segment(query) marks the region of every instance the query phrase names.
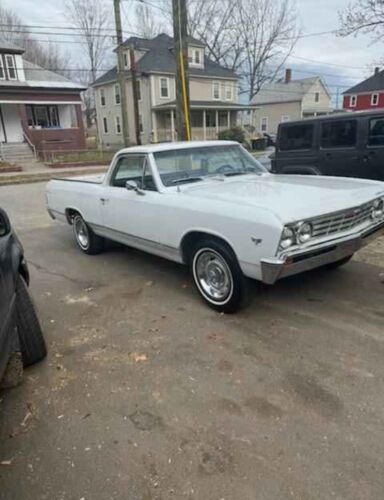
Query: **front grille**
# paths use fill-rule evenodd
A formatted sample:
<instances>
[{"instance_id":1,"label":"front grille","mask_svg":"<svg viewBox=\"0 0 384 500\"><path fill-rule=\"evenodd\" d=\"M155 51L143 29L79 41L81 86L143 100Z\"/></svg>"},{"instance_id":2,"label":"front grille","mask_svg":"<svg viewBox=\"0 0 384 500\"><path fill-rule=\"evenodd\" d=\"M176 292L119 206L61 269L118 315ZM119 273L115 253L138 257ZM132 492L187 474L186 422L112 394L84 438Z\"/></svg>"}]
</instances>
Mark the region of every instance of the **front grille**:
<instances>
[{"instance_id":1,"label":"front grille","mask_svg":"<svg viewBox=\"0 0 384 500\"><path fill-rule=\"evenodd\" d=\"M351 230L358 227L371 220L371 215L373 206L373 202L370 202L363 205L325 216L319 218L313 221L313 237L320 237Z\"/></svg>"}]
</instances>

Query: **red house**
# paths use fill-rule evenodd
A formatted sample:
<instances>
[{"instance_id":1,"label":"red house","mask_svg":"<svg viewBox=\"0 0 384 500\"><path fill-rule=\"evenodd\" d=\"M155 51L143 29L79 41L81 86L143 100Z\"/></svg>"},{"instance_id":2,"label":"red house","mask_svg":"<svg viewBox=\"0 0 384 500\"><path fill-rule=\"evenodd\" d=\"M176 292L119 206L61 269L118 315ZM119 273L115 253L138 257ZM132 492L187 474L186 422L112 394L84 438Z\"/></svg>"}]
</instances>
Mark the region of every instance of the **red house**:
<instances>
[{"instance_id":1,"label":"red house","mask_svg":"<svg viewBox=\"0 0 384 500\"><path fill-rule=\"evenodd\" d=\"M375 68L375 72L372 76L347 90L343 94L343 108L350 111L359 110L366 110L384 108L384 70L379 72L379 68Z\"/></svg>"}]
</instances>

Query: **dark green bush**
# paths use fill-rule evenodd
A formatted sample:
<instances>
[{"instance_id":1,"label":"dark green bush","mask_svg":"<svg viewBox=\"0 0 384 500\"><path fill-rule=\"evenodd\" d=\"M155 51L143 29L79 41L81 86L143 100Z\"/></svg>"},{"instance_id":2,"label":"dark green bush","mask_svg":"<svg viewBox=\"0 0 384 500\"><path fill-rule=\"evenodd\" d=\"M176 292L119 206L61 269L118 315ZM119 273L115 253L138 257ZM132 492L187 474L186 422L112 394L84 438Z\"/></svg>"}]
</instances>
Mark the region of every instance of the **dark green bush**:
<instances>
[{"instance_id":1,"label":"dark green bush","mask_svg":"<svg viewBox=\"0 0 384 500\"><path fill-rule=\"evenodd\" d=\"M244 130L240 127L233 127L233 128L225 130L219 132L218 137L221 140L231 140L236 141L242 144L245 140L245 135Z\"/></svg>"}]
</instances>

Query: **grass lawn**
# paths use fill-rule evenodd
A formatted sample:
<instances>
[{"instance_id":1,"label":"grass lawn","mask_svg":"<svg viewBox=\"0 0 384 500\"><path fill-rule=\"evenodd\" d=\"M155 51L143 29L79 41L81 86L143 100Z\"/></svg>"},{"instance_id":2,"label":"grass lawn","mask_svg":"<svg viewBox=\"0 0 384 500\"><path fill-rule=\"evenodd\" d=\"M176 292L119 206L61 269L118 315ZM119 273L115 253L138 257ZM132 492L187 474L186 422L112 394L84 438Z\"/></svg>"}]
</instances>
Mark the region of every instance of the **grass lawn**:
<instances>
[{"instance_id":1,"label":"grass lawn","mask_svg":"<svg viewBox=\"0 0 384 500\"><path fill-rule=\"evenodd\" d=\"M113 151L105 151L92 150L88 151L72 152L64 153L56 153L52 154L52 160L49 156L48 160L52 163L61 163L92 162L107 161L111 160L115 152Z\"/></svg>"}]
</instances>

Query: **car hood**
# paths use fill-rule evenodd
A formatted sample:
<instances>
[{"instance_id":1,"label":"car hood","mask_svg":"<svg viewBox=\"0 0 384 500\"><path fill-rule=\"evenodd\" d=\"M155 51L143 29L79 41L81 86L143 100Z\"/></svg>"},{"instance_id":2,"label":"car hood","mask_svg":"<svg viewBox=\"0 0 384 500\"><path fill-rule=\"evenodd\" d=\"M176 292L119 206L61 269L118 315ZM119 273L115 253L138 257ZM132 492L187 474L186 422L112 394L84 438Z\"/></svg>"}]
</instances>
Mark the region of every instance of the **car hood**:
<instances>
[{"instance_id":1,"label":"car hood","mask_svg":"<svg viewBox=\"0 0 384 500\"><path fill-rule=\"evenodd\" d=\"M183 192L191 197L237 204L245 206L262 208L272 211L285 223L317 216L357 206L384 194L384 183L359 179L346 178L296 175L276 175L264 174L259 176L249 175L233 178L227 178L222 181L212 180L183 187Z\"/></svg>"}]
</instances>

